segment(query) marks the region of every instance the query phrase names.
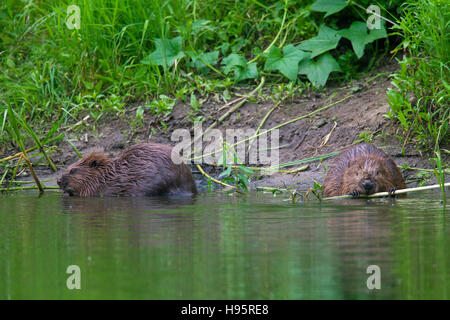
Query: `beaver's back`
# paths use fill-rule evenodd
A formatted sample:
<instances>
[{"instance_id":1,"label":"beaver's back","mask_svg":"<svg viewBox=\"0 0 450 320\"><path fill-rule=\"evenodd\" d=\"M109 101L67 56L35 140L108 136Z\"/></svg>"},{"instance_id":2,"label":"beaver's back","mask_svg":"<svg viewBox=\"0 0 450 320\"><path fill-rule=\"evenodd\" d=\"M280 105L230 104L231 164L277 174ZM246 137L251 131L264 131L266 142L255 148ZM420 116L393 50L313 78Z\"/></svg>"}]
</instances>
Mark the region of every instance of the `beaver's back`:
<instances>
[{"instance_id":1,"label":"beaver's back","mask_svg":"<svg viewBox=\"0 0 450 320\"><path fill-rule=\"evenodd\" d=\"M156 143L147 142L134 145L127 148L120 156L115 159L116 170L117 174L108 185L104 192L105 194L124 195L160 195L165 194L188 193L194 194L197 192L195 183L190 170L177 154L172 155L172 147Z\"/></svg>"},{"instance_id":2,"label":"beaver's back","mask_svg":"<svg viewBox=\"0 0 450 320\"><path fill-rule=\"evenodd\" d=\"M65 194L72 196L147 196L169 194L195 194L197 190L192 174L189 168L177 154L172 155L172 147L154 143L142 143L127 148L122 154L115 158L111 158L102 153L93 153L80 159L65 170L58 180L58 184Z\"/></svg>"},{"instance_id":3,"label":"beaver's back","mask_svg":"<svg viewBox=\"0 0 450 320\"><path fill-rule=\"evenodd\" d=\"M340 153L329 168L323 185L323 195L327 197L332 196L341 195L343 194L342 190L347 189L343 185L343 176L347 169L357 162L363 159L369 160L374 163L384 166L388 175L389 175L388 180L393 182L394 187L402 188L406 188L406 184L400 171L393 160L383 151L372 145L364 143L353 146ZM390 186L378 186L382 189L389 190Z\"/></svg>"}]
</instances>

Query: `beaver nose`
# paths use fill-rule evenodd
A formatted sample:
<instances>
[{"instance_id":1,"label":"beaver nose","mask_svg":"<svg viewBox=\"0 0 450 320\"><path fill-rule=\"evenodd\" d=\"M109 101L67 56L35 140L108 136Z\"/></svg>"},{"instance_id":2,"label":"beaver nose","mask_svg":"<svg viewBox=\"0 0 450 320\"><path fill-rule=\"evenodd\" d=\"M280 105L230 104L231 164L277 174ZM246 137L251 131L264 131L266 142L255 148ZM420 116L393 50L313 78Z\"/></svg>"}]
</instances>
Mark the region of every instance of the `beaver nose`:
<instances>
[{"instance_id":1,"label":"beaver nose","mask_svg":"<svg viewBox=\"0 0 450 320\"><path fill-rule=\"evenodd\" d=\"M64 189L67 184L63 178L61 177L60 176L57 180L57 182L58 186L62 189Z\"/></svg>"},{"instance_id":2,"label":"beaver nose","mask_svg":"<svg viewBox=\"0 0 450 320\"><path fill-rule=\"evenodd\" d=\"M363 186L366 192L367 193L368 193L373 189L374 185L372 182L368 181L367 181L363 183Z\"/></svg>"}]
</instances>

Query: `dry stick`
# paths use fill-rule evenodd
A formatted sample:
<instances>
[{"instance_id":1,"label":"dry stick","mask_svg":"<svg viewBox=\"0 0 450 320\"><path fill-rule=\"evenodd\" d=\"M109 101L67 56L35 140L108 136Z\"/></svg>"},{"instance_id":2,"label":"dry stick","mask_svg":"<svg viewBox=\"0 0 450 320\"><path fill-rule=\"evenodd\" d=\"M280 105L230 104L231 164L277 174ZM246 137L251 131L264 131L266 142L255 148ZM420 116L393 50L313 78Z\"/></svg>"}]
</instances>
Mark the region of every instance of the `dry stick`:
<instances>
[{"instance_id":1,"label":"dry stick","mask_svg":"<svg viewBox=\"0 0 450 320\"><path fill-rule=\"evenodd\" d=\"M60 129L64 130L69 131L75 128L76 127L81 125L89 120L90 116L91 115L88 115L83 118L83 119L72 125L63 127Z\"/></svg>"},{"instance_id":2,"label":"dry stick","mask_svg":"<svg viewBox=\"0 0 450 320\"><path fill-rule=\"evenodd\" d=\"M305 165L303 166L298 168L292 169L283 170L282 168L281 170L279 169L274 171L281 173L295 173L307 170L309 167L309 165Z\"/></svg>"},{"instance_id":3,"label":"dry stick","mask_svg":"<svg viewBox=\"0 0 450 320\"><path fill-rule=\"evenodd\" d=\"M13 180L12 183L17 184L31 184L36 182L34 181L29 180L19 181ZM57 179L55 178L50 178L52 179L48 179L40 180L40 182L47 182L54 181Z\"/></svg>"},{"instance_id":4,"label":"dry stick","mask_svg":"<svg viewBox=\"0 0 450 320\"><path fill-rule=\"evenodd\" d=\"M304 165L304 166L292 169L281 169L273 167L267 167L269 168L261 167L245 167L249 169L250 169L254 171L276 172L281 173L285 173L289 174L291 173L295 173L307 170L309 167L309 165ZM232 165L232 168L236 169L240 167L237 165ZM213 166L218 167L222 165L220 165L214 164L210 164L210 166Z\"/></svg>"},{"instance_id":5,"label":"dry stick","mask_svg":"<svg viewBox=\"0 0 450 320\"><path fill-rule=\"evenodd\" d=\"M199 164L196 164L196 166L203 176L204 176L214 182L221 185L232 188L237 189L237 187L235 186L230 185L223 182L215 179L206 173Z\"/></svg>"},{"instance_id":6,"label":"dry stick","mask_svg":"<svg viewBox=\"0 0 450 320\"><path fill-rule=\"evenodd\" d=\"M299 191L296 189L278 188L274 187L267 187L259 186L255 188L258 192L258 190L271 192L276 191L284 192Z\"/></svg>"},{"instance_id":7,"label":"dry stick","mask_svg":"<svg viewBox=\"0 0 450 320\"><path fill-rule=\"evenodd\" d=\"M320 144L319 148L325 146L328 141L331 136L332 132L333 132L337 125L337 123L335 120L333 128L331 130L323 139L322 143Z\"/></svg>"},{"instance_id":8,"label":"dry stick","mask_svg":"<svg viewBox=\"0 0 450 320\"><path fill-rule=\"evenodd\" d=\"M11 156L10 156L0 159L0 162L11 160L21 156L22 154L22 152L20 152L15 154ZM37 144L36 146L33 147L25 150L26 152L27 153L32 151L38 148ZM46 141L45 145L46 145L56 140L59 137L57 137Z\"/></svg>"},{"instance_id":9,"label":"dry stick","mask_svg":"<svg viewBox=\"0 0 450 320\"><path fill-rule=\"evenodd\" d=\"M440 188L440 185L436 184L438 185L434 185L414 188L409 188L397 190L395 191L395 195L400 194L411 192L427 190L436 189ZM257 190L274 191L290 192L291 191L297 191L299 190L293 189L280 188L270 187L257 187ZM360 195L360 198L370 198L381 197L390 196L389 192L380 192L375 194L367 195L363 195L365 194ZM329 200L338 199L353 198L353 196L349 195L344 195L340 196L336 196L324 198L320 199L322 200ZM443 185L446 187L450 186L450 182L448 182Z\"/></svg>"},{"instance_id":10,"label":"dry stick","mask_svg":"<svg viewBox=\"0 0 450 320\"><path fill-rule=\"evenodd\" d=\"M242 100L245 99L245 96L241 96L243 97L240 97L234 100L228 102L224 105L218 109L218 111L222 111L221 110L226 108L233 104Z\"/></svg>"},{"instance_id":11,"label":"dry stick","mask_svg":"<svg viewBox=\"0 0 450 320\"><path fill-rule=\"evenodd\" d=\"M0 188L0 192L3 191L11 191L24 190L28 190L32 189L32 190L36 189L40 189L36 186L30 186L26 187L20 187L4 188ZM43 189L51 189L55 190L59 189L59 187L53 186L42 186Z\"/></svg>"},{"instance_id":12,"label":"dry stick","mask_svg":"<svg viewBox=\"0 0 450 320\"><path fill-rule=\"evenodd\" d=\"M18 160L17 164L14 170L13 170L11 179L8 185L8 189L11 186L12 182L12 181L15 177L16 176L18 171L20 167L21 162L23 158L23 155L21 155Z\"/></svg>"},{"instance_id":13,"label":"dry stick","mask_svg":"<svg viewBox=\"0 0 450 320\"><path fill-rule=\"evenodd\" d=\"M291 120L276 126L263 132L256 134L251 137L247 138L229 146L231 148L247 141L252 140L264 134L266 134L272 131L282 127L303 119L311 116L317 113L332 107L346 100L353 95L351 94L350 94L345 97L328 105L318 109L308 114ZM207 156L213 155L217 153L222 152L222 150L217 150L219 151L214 151L208 154L192 158L190 159L193 160L197 160Z\"/></svg>"},{"instance_id":14,"label":"dry stick","mask_svg":"<svg viewBox=\"0 0 450 320\"><path fill-rule=\"evenodd\" d=\"M0 185L2 185L5 178L9 170L7 169L6 169L3 175L0 179Z\"/></svg>"},{"instance_id":15,"label":"dry stick","mask_svg":"<svg viewBox=\"0 0 450 320\"><path fill-rule=\"evenodd\" d=\"M255 133L256 134L258 134L260 130L268 118L275 109L278 108L281 103L281 101L275 105L275 106L270 109L262 120ZM249 148L248 146L247 152L250 153L251 148L253 144L254 140L249 143Z\"/></svg>"},{"instance_id":16,"label":"dry stick","mask_svg":"<svg viewBox=\"0 0 450 320\"><path fill-rule=\"evenodd\" d=\"M417 168L407 166L405 170L414 170L421 171L430 172L434 173L434 169ZM446 173L450 173L450 169L444 169L442 170ZM403 166L397 166L401 169L403 169Z\"/></svg>"},{"instance_id":17,"label":"dry stick","mask_svg":"<svg viewBox=\"0 0 450 320\"><path fill-rule=\"evenodd\" d=\"M0 159L0 162L7 161L20 157L23 155L23 152L20 152L15 154L11 156L10 156ZM32 151L36 149L37 149L37 146L26 150L24 151L28 152Z\"/></svg>"},{"instance_id":18,"label":"dry stick","mask_svg":"<svg viewBox=\"0 0 450 320\"><path fill-rule=\"evenodd\" d=\"M421 187L411 188L409 188L397 190L395 191L395 195L402 194L410 192L421 191L425 190L436 189L442 187L438 184L434 185ZM389 192L380 192L375 194L367 195L360 195L360 197L365 198L385 197L390 195ZM352 198L352 196L350 195L341 195L343 196L338 196L323 198L322 200L343 199L348 198ZM450 182L448 182L444 184L444 188L450 186Z\"/></svg>"},{"instance_id":19,"label":"dry stick","mask_svg":"<svg viewBox=\"0 0 450 320\"><path fill-rule=\"evenodd\" d=\"M309 165L304 165L304 166L292 169L273 169L261 167L246 167L248 168L255 171L266 171L271 172L288 173L294 173L307 170L309 167ZM233 165L233 168L237 168L240 166Z\"/></svg>"},{"instance_id":20,"label":"dry stick","mask_svg":"<svg viewBox=\"0 0 450 320\"><path fill-rule=\"evenodd\" d=\"M32 165L30 161L27 156L23 155L22 156L23 158L26 162L30 170L38 188L41 194L42 193L44 192L44 190L39 180L32 167Z\"/></svg>"},{"instance_id":21,"label":"dry stick","mask_svg":"<svg viewBox=\"0 0 450 320\"><path fill-rule=\"evenodd\" d=\"M392 21L372 11L370 13L375 16L384 20L392 24L393 25L398 27L399 25ZM350 1L350 4L354 5L363 10L367 12L367 9L357 3Z\"/></svg>"}]
</instances>

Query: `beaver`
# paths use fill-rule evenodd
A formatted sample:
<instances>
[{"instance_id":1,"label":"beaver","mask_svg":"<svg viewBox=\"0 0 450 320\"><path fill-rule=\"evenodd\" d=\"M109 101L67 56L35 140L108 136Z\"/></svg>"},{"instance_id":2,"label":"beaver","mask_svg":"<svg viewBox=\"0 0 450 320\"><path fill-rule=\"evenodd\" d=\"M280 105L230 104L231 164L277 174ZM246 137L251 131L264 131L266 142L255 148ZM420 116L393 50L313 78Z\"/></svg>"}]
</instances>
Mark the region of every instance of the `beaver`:
<instances>
[{"instance_id":1,"label":"beaver","mask_svg":"<svg viewBox=\"0 0 450 320\"><path fill-rule=\"evenodd\" d=\"M340 154L334 161L327 173L323 186L323 195L326 197L342 195L351 195L356 198L361 194L371 194L379 192L387 191L391 196L394 195L396 189L404 189L406 186L403 176L393 160L383 151L370 144L360 144L349 148Z\"/></svg>"},{"instance_id":2,"label":"beaver","mask_svg":"<svg viewBox=\"0 0 450 320\"><path fill-rule=\"evenodd\" d=\"M68 167L57 182L66 195L87 197L94 196L146 196L180 194L195 194L197 190L191 171L186 164L182 162L180 157L173 155L176 159L172 159L172 150L170 146L154 143L140 143L124 150L122 154L115 158L109 157L102 153L93 153L84 157Z\"/></svg>"}]
</instances>

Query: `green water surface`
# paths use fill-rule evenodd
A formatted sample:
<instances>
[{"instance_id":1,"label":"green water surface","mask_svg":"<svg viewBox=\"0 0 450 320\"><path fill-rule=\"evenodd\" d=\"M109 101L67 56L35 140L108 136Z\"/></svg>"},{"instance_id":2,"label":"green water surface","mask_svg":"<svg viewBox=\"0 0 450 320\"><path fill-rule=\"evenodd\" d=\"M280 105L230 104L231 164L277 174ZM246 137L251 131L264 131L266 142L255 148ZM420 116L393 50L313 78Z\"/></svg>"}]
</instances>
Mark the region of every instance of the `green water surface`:
<instances>
[{"instance_id":1,"label":"green water surface","mask_svg":"<svg viewBox=\"0 0 450 320\"><path fill-rule=\"evenodd\" d=\"M439 192L416 193L404 199L350 200L290 204L270 194L253 193L243 196L231 196L224 193L213 194L203 193L194 198L173 199L149 198L68 198L56 193L46 193L42 198L32 192L0 195L0 299L432 299L448 299L450 295L450 243L449 236L450 210L443 206ZM367 268L370 264L380 267L380 289L369 290L367 286ZM66 283L71 274L65 273L69 265L77 265L80 269L81 289L69 290Z\"/></svg>"}]
</instances>

